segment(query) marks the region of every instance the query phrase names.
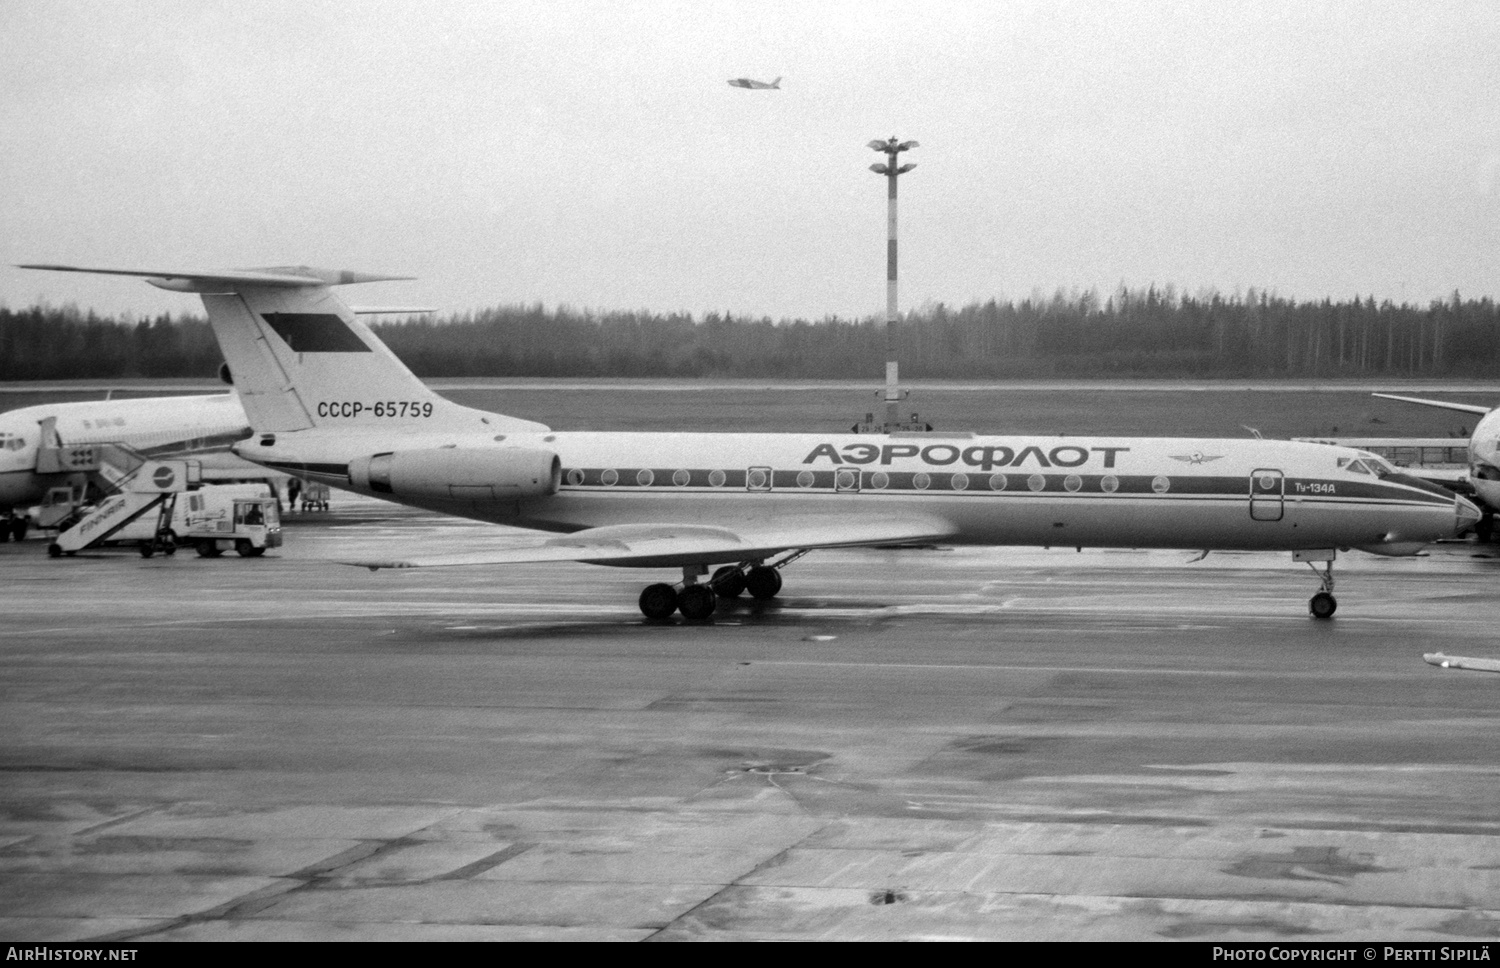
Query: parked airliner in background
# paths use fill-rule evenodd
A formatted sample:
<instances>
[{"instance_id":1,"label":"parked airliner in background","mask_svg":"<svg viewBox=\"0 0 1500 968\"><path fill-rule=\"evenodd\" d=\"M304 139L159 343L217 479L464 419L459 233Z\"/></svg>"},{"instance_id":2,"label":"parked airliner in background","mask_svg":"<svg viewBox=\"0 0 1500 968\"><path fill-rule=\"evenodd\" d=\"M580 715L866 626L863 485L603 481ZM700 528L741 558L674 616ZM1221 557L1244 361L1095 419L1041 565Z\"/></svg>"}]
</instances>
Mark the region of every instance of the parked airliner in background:
<instances>
[{"instance_id":1,"label":"parked airliner in background","mask_svg":"<svg viewBox=\"0 0 1500 968\"><path fill-rule=\"evenodd\" d=\"M1368 438L1344 437L1303 439L1369 450L1400 465L1410 462L1412 466L1402 468L1405 473L1475 497L1483 515L1475 530L1481 542L1494 540L1495 517L1500 511L1500 410L1479 405L1374 392L1375 397L1482 416L1467 441L1460 438ZM1459 444L1464 444L1464 460L1451 456ZM1441 461L1433 467L1432 460Z\"/></svg>"},{"instance_id":2,"label":"parked airliner in background","mask_svg":"<svg viewBox=\"0 0 1500 968\"><path fill-rule=\"evenodd\" d=\"M1339 548L1403 556L1472 525L1480 512L1462 497L1399 473L1375 456L1335 446L1269 440L892 434L888 435L556 432L541 424L457 405L431 392L335 295L331 286L392 278L296 267L222 272L103 271L144 277L159 288L200 293L255 433L234 452L268 467L371 495L469 518L558 533L523 547L356 562L372 569L571 560L622 566L681 569L682 582L651 584L639 597L647 617L705 619L716 609L716 596L771 598L781 589L780 568L813 549L920 541L962 544L1292 551L1296 560L1324 563L1310 611L1322 619L1334 612L1332 563ZM65 271L101 271L64 266L27 266Z\"/></svg>"},{"instance_id":3,"label":"parked airliner in background","mask_svg":"<svg viewBox=\"0 0 1500 968\"><path fill-rule=\"evenodd\" d=\"M1468 445L1469 483L1487 511L1486 521L1490 520L1495 512L1500 511L1500 410L1483 406L1381 393L1375 393L1376 397L1472 414L1481 416L1470 436Z\"/></svg>"},{"instance_id":4,"label":"parked airliner in background","mask_svg":"<svg viewBox=\"0 0 1500 968\"><path fill-rule=\"evenodd\" d=\"M755 90L780 90L779 84L782 78L778 76L770 83L748 78L729 79L728 84L733 87Z\"/></svg>"},{"instance_id":5,"label":"parked airliner in background","mask_svg":"<svg viewBox=\"0 0 1500 968\"><path fill-rule=\"evenodd\" d=\"M25 510L42 502L51 488L70 485L82 490L85 475L61 466L47 466L47 452L89 444L120 443L147 458L190 458L201 463L204 480L266 479L268 471L229 452L230 445L251 435L249 422L235 392L202 395L71 402L38 405L0 413L0 530L5 538L23 538L26 530Z\"/></svg>"}]
</instances>

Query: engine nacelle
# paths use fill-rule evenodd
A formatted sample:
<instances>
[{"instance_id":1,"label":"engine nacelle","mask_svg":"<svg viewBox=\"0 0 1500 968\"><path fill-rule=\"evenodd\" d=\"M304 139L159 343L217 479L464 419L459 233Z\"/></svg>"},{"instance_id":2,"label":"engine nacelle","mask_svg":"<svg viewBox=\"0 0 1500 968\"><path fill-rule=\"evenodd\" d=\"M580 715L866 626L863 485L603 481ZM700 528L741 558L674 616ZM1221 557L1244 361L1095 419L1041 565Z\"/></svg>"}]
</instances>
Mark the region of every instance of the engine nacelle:
<instances>
[{"instance_id":1,"label":"engine nacelle","mask_svg":"<svg viewBox=\"0 0 1500 968\"><path fill-rule=\"evenodd\" d=\"M451 500L484 503L491 501L550 496L558 491L561 480L560 458L550 451L515 448L472 449L434 448L375 454L371 457L357 459L349 464L349 480L357 487L401 498Z\"/></svg>"}]
</instances>

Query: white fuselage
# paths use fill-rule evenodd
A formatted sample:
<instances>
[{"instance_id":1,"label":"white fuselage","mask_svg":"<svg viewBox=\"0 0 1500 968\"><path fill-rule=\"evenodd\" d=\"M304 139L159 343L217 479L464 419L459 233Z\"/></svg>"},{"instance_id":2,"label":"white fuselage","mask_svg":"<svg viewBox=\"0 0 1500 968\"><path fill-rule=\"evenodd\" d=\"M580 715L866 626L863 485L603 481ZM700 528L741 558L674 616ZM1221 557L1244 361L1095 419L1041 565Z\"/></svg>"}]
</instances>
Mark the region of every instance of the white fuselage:
<instances>
[{"instance_id":1,"label":"white fuselage","mask_svg":"<svg viewBox=\"0 0 1500 968\"><path fill-rule=\"evenodd\" d=\"M1350 468L1360 452L1328 445L1258 440L1005 436L644 433L436 433L414 437L353 428L281 433L269 447L260 436L235 447L239 455L284 471L381 497L475 519L563 533L616 524L698 524L728 527L764 521L821 523L870 515L924 518L956 544L1295 550L1355 547L1386 554L1411 553L1423 544L1450 535L1477 517L1471 506L1438 488L1398 475L1383 477ZM554 452L561 462L561 485L551 496L511 497L499 490L454 487L451 494L403 494L349 479L350 463L419 445L425 449Z\"/></svg>"},{"instance_id":2,"label":"white fuselage","mask_svg":"<svg viewBox=\"0 0 1500 968\"><path fill-rule=\"evenodd\" d=\"M226 461L240 462L227 452L230 445L251 433L246 417L236 393L58 403L27 407L0 414L0 510L27 507L41 501L49 488L67 480L70 475L38 473L38 449L53 442L43 440L45 422L51 419L60 444L67 446L101 443L121 443L149 457L201 457L217 453Z\"/></svg>"},{"instance_id":3,"label":"white fuselage","mask_svg":"<svg viewBox=\"0 0 1500 968\"><path fill-rule=\"evenodd\" d=\"M1470 468L1469 479L1478 497L1492 509L1500 509L1500 409L1496 409L1483 416L1476 425L1470 438L1468 455Z\"/></svg>"}]
</instances>

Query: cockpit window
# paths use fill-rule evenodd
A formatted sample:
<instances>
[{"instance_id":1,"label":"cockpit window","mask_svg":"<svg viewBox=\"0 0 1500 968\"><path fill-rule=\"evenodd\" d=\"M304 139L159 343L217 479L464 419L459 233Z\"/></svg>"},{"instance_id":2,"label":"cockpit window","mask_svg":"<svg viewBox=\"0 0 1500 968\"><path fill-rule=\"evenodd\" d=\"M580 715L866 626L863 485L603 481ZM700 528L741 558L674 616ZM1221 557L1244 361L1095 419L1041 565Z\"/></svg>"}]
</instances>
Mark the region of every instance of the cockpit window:
<instances>
[{"instance_id":1,"label":"cockpit window","mask_svg":"<svg viewBox=\"0 0 1500 968\"><path fill-rule=\"evenodd\" d=\"M1352 472L1370 475L1375 474L1361 459L1354 459L1347 462L1346 469Z\"/></svg>"},{"instance_id":2,"label":"cockpit window","mask_svg":"<svg viewBox=\"0 0 1500 968\"><path fill-rule=\"evenodd\" d=\"M1382 458L1368 453L1362 453L1360 460L1355 462L1364 464L1367 471L1382 479L1391 474L1397 473L1395 468Z\"/></svg>"}]
</instances>

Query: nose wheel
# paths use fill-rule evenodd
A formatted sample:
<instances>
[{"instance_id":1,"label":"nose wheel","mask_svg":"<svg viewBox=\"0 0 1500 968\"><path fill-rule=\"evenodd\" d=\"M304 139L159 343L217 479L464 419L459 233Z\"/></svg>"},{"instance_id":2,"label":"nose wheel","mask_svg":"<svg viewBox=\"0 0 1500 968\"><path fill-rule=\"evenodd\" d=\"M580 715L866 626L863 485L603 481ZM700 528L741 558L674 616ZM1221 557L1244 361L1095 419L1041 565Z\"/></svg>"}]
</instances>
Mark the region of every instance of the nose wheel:
<instances>
[{"instance_id":1,"label":"nose wheel","mask_svg":"<svg viewBox=\"0 0 1500 968\"><path fill-rule=\"evenodd\" d=\"M1333 616L1337 608L1337 601L1333 594L1334 584L1332 569L1333 563L1331 559L1324 563L1324 568L1320 571L1315 563L1309 562L1310 566L1320 579L1322 589L1309 600L1309 610L1312 617L1316 619L1325 620Z\"/></svg>"}]
</instances>

